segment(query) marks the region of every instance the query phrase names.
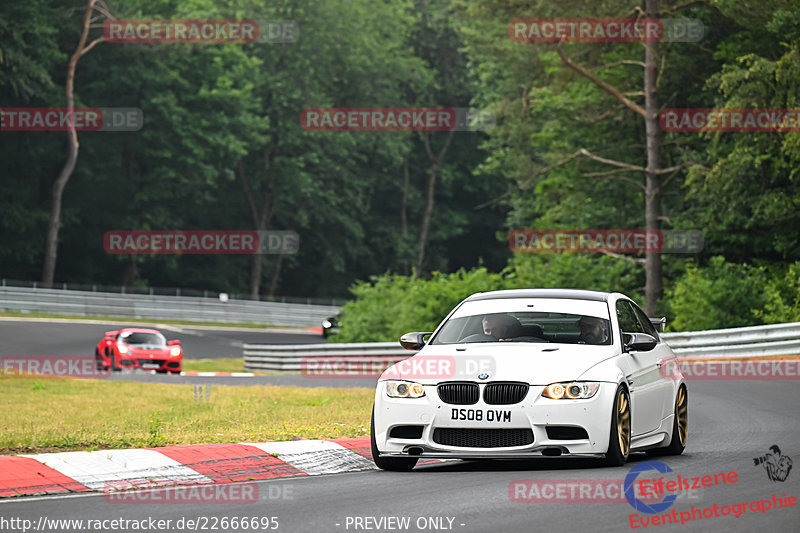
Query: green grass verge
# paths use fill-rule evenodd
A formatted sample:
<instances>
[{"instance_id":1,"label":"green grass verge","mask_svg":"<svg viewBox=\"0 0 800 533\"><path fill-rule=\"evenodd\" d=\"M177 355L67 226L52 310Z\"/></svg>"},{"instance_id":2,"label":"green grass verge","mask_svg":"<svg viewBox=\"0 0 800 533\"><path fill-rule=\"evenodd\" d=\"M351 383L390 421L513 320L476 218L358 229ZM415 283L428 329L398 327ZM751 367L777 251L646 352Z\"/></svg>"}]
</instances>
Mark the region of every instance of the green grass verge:
<instances>
[{"instance_id":1,"label":"green grass verge","mask_svg":"<svg viewBox=\"0 0 800 533\"><path fill-rule=\"evenodd\" d=\"M182 371L186 372L244 372L244 362L243 358L229 359L213 359L199 360L183 359Z\"/></svg>"},{"instance_id":2,"label":"green grass verge","mask_svg":"<svg viewBox=\"0 0 800 533\"><path fill-rule=\"evenodd\" d=\"M177 325L185 325L225 327L236 327L257 329L261 329L277 327L284 329L296 329L304 332L307 328L296 328L289 326L275 326L259 324L247 323L207 322L179 320L172 320L149 318L136 318L101 315L76 315L49 313L33 312L4 311L0 311L0 317L19 318L45 318L64 319L76 321L100 321L134 323Z\"/></svg>"},{"instance_id":3,"label":"green grass verge","mask_svg":"<svg viewBox=\"0 0 800 533\"><path fill-rule=\"evenodd\" d=\"M368 436L373 391L369 389L311 388L272 386L211 386L209 398L195 399L193 385L179 385L40 377L0 377L0 454L40 453L44 452L149 447L191 444L278 441L306 439Z\"/></svg>"}]
</instances>

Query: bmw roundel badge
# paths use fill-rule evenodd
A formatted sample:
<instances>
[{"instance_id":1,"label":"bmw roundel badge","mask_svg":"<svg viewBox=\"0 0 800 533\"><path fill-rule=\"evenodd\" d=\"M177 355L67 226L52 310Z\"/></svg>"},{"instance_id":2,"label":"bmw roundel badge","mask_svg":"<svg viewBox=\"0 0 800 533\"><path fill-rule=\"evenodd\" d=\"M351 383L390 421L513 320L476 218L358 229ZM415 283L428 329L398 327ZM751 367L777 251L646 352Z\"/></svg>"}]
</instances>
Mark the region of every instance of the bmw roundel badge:
<instances>
[{"instance_id":1,"label":"bmw roundel badge","mask_svg":"<svg viewBox=\"0 0 800 533\"><path fill-rule=\"evenodd\" d=\"M488 378L489 376L490 375L486 373L482 373L478 375L478 377L479 379L484 380Z\"/></svg>"}]
</instances>

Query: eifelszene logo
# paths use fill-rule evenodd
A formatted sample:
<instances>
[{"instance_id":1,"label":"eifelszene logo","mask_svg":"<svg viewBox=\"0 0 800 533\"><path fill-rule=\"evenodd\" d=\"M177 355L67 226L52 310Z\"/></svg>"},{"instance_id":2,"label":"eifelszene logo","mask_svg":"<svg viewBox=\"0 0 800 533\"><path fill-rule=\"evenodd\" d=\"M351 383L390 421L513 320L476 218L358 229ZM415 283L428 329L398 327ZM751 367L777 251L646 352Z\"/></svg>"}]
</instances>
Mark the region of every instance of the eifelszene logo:
<instances>
[{"instance_id":1,"label":"eifelszene logo","mask_svg":"<svg viewBox=\"0 0 800 533\"><path fill-rule=\"evenodd\" d=\"M652 470L662 473L672 472L672 469L663 463L656 461L648 461L634 466L625 478L624 487L624 491L625 497L632 507L638 511L651 514L659 513L669 508L677 498L676 494L666 495L662 501L655 503L646 503L637 497L634 492L634 484L640 473Z\"/></svg>"}]
</instances>

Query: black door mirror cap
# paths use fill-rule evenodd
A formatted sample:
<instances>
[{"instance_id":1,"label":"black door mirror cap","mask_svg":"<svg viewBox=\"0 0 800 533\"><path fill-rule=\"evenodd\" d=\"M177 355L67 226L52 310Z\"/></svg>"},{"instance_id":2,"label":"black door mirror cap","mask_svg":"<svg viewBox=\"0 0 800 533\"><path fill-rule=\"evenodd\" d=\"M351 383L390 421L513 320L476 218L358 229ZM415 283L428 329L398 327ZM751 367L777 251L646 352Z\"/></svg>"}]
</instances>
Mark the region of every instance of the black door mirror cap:
<instances>
[{"instance_id":1,"label":"black door mirror cap","mask_svg":"<svg viewBox=\"0 0 800 533\"><path fill-rule=\"evenodd\" d=\"M402 336L399 341L402 347L408 350L419 350L424 347L425 343L424 337L432 334L432 332L410 332L412 333L407 333Z\"/></svg>"},{"instance_id":2,"label":"black door mirror cap","mask_svg":"<svg viewBox=\"0 0 800 533\"><path fill-rule=\"evenodd\" d=\"M655 348L658 343L654 337L645 333L629 333L623 332L623 348L625 352L642 351L649 351Z\"/></svg>"}]
</instances>

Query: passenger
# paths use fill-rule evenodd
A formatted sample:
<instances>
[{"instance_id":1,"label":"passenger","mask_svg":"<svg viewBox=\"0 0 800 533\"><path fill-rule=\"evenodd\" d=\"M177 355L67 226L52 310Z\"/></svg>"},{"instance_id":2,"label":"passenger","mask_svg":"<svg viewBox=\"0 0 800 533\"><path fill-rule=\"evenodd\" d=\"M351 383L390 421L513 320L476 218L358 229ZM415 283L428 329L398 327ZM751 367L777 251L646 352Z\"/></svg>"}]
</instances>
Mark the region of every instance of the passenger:
<instances>
[{"instance_id":1,"label":"passenger","mask_svg":"<svg viewBox=\"0 0 800 533\"><path fill-rule=\"evenodd\" d=\"M588 316L583 316L577 323L580 330L580 334L578 339L580 343L598 345L607 344L609 339L609 334L606 320L599 318Z\"/></svg>"}]
</instances>

